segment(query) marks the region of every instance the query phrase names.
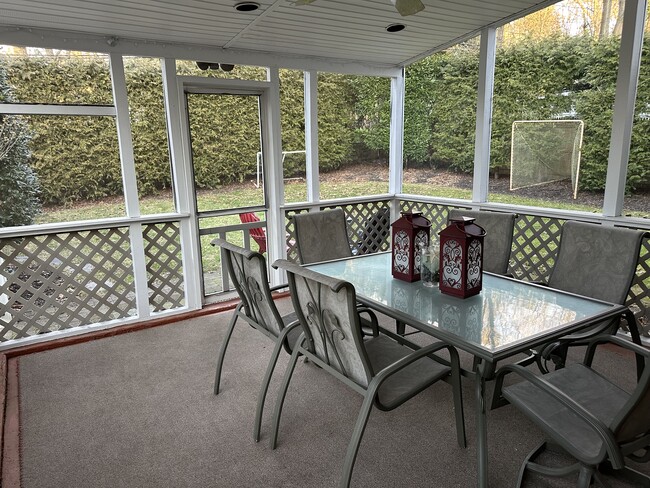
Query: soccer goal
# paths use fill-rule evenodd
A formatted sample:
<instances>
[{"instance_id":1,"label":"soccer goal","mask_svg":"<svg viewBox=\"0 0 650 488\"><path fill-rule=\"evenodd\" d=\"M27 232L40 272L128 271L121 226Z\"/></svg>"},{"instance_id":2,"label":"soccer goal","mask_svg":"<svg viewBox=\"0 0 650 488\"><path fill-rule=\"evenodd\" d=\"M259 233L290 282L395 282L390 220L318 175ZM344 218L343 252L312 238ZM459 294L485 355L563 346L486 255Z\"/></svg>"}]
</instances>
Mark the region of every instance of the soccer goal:
<instances>
[{"instance_id":1,"label":"soccer goal","mask_svg":"<svg viewBox=\"0 0 650 488\"><path fill-rule=\"evenodd\" d=\"M510 189L513 190L570 179L572 187L573 198L577 198L578 183L580 168L580 158L584 124L582 120L539 120L535 121L515 121L512 125Z\"/></svg>"}]
</instances>

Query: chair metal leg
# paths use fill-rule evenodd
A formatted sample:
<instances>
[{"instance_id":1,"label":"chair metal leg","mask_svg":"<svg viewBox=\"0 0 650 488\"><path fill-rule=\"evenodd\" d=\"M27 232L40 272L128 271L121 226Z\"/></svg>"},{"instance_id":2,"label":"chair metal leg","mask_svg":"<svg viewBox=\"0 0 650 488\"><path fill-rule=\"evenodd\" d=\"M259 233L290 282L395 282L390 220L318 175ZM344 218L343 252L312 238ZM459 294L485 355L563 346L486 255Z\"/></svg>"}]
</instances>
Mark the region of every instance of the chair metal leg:
<instances>
[{"instance_id":1,"label":"chair metal leg","mask_svg":"<svg viewBox=\"0 0 650 488\"><path fill-rule=\"evenodd\" d=\"M600 472L616 478L624 480L633 485L642 488L650 488L650 476L637 471L630 467L626 466L619 470L614 470L608 460L599 465L598 470ZM598 477L598 472L596 472L595 476L601 483L603 482L602 478Z\"/></svg>"},{"instance_id":2,"label":"chair metal leg","mask_svg":"<svg viewBox=\"0 0 650 488\"><path fill-rule=\"evenodd\" d=\"M226 351L234 329L236 322L238 318L238 314L243 304L239 304L235 310L231 319L228 330L225 337L220 350L217 362L214 387L214 394L218 395L219 393L221 372Z\"/></svg>"},{"instance_id":3,"label":"chair metal leg","mask_svg":"<svg viewBox=\"0 0 650 488\"><path fill-rule=\"evenodd\" d=\"M650 486L650 477L645 474L635 470L633 468L626 466L621 470L620 475L621 478L629 481L635 483L638 487L649 488Z\"/></svg>"},{"instance_id":4,"label":"chair metal leg","mask_svg":"<svg viewBox=\"0 0 650 488\"><path fill-rule=\"evenodd\" d=\"M462 396L462 388L460 375L458 375L452 378L452 384L451 384L453 392L454 403L453 407L455 412L456 427L457 433L457 442L462 449L467 447L464 419L464 412Z\"/></svg>"},{"instance_id":5,"label":"chair metal leg","mask_svg":"<svg viewBox=\"0 0 650 488\"><path fill-rule=\"evenodd\" d=\"M271 379L286 337L289 332L298 324L292 325L294 326L284 328L278 337L268 365L258 397L258 399L254 424L254 430L253 437L255 442L259 442L262 418L265 401Z\"/></svg>"},{"instance_id":6,"label":"chair metal leg","mask_svg":"<svg viewBox=\"0 0 650 488\"><path fill-rule=\"evenodd\" d=\"M577 488L589 488L592 482L593 474L595 469L584 466L581 466L578 477Z\"/></svg>"},{"instance_id":7,"label":"chair metal leg","mask_svg":"<svg viewBox=\"0 0 650 488\"><path fill-rule=\"evenodd\" d=\"M542 442L539 446L530 452L525 459L520 469L517 485L518 488L522 487L526 471L529 470L546 476L555 477L564 477L579 472L577 488L588 488L591 484L593 475L595 474L595 468L577 462L573 464L564 466L553 467L541 465L534 462L535 459L550 446L551 448L556 446ZM561 448L559 452L564 452Z\"/></svg>"},{"instance_id":8,"label":"chair metal leg","mask_svg":"<svg viewBox=\"0 0 650 488\"><path fill-rule=\"evenodd\" d=\"M593 478L592 485L594 484L593 481L597 481L603 488L612 488L612 485L606 481L603 477L599 475L598 471L597 470L593 472ZM640 485L638 486L642 486L644 485Z\"/></svg>"},{"instance_id":9,"label":"chair metal leg","mask_svg":"<svg viewBox=\"0 0 650 488\"><path fill-rule=\"evenodd\" d=\"M277 441L280 419L284 402L290 381L298 359L300 346L299 348L297 344L292 354L284 376L282 384L276 402L274 411L272 432L270 442L271 449L275 449L277 446ZM299 343L303 342L299 339Z\"/></svg>"},{"instance_id":10,"label":"chair metal leg","mask_svg":"<svg viewBox=\"0 0 650 488\"><path fill-rule=\"evenodd\" d=\"M370 388L366 393L353 432L352 437L349 443L344 463L342 475L339 484L339 488L349 488L353 470L362 437L366 427L373 404L374 397L378 388Z\"/></svg>"},{"instance_id":11,"label":"chair metal leg","mask_svg":"<svg viewBox=\"0 0 650 488\"><path fill-rule=\"evenodd\" d=\"M404 322L397 320L396 321L396 333L399 335L403 336L405 333L405 329L406 325L405 322Z\"/></svg>"}]
</instances>

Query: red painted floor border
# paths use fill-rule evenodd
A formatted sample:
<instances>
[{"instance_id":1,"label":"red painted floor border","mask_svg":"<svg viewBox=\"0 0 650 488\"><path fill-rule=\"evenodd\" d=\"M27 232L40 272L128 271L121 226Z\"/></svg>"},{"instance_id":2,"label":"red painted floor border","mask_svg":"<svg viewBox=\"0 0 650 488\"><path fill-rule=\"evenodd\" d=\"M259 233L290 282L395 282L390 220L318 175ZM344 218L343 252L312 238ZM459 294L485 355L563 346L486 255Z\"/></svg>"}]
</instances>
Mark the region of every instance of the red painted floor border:
<instances>
[{"instance_id":1,"label":"red painted floor border","mask_svg":"<svg viewBox=\"0 0 650 488\"><path fill-rule=\"evenodd\" d=\"M20 409L19 386L19 359L15 358L7 361L6 374L6 392L5 397L2 448L2 488L20 488L21 484L20 418L19 413Z\"/></svg>"}]
</instances>

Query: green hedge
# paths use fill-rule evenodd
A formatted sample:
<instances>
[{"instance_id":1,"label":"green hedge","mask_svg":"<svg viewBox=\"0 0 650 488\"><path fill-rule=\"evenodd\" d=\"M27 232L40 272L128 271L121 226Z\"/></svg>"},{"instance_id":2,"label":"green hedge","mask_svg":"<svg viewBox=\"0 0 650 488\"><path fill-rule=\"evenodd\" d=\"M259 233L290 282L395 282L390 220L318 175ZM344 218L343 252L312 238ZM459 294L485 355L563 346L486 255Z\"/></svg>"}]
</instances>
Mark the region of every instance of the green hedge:
<instances>
[{"instance_id":1,"label":"green hedge","mask_svg":"<svg viewBox=\"0 0 650 488\"><path fill-rule=\"evenodd\" d=\"M29 120L33 135L30 145L33 157L30 163L42 182L42 199L44 203L66 203L82 200L92 200L123 193L115 119L109 117L31 116ZM191 119L194 152L193 159L198 188L212 188L254 177L256 173L256 156L259 146L256 130L258 116L256 107L230 97L190 95ZM42 56L8 57L1 60L0 69L4 64L17 101L32 103L76 103L106 105L112 104L109 68L106 58L99 56L67 57L59 59ZM132 58L125 61L126 78L139 192L143 195L154 194L171 186L171 178L160 66L158 60ZM353 146L354 126L352 93L348 77L331 74L322 74L319 85L319 150L321 170L326 171L337 168L349 161ZM303 73L297 71L281 70L282 137L284 150L304 150ZM285 176L293 176L304 171L304 157L286 158ZM237 67L233 73L242 78L259 78L258 68ZM192 64L179 63L179 74L207 74L191 69ZM218 71L209 74L224 77L225 73ZM219 117L218 113L228 113L227 117Z\"/></svg>"},{"instance_id":2,"label":"green hedge","mask_svg":"<svg viewBox=\"0 0 650 488\"><path fill-rule=\"evenodd\" d=\"M514 120L542 120L562 116L584 120L585 126L581 165L581 189L598 190L604 188L617 69L619 40L614 37L598 43L583 37L561 37L529 41L498 49L495 77L491 158L492 169L509 168L511 128ZM478 47L475 41L426 58L406 69L404 163L411 166L449 167L458 171L473 171L476 98L478 79ZM63 203L121 194L122 188L116 129L112 118L62 117L30 117L32 167L41 180L43 203ZM319 78L319 153L322 172L359 160L385 159L389 149L390 80L320 73ZM198 187L213 188L255 177L258 142L249 129L256 126L257 112L250 106L225 97L200 96L191 101L195 168ZM108 64L105 57L93 56L56 58L34 56L0 58L0 69L5 68L16 99L22 102L112 104ZM159 62L153 59L129 58L125 63L139 191L142 195L153 194L171 186L166 128ZM650 39L645 39L629 167L628 190L650 187ZM281 113L283 150L304 150L303 75L299 71L281 70ZM181 74L246 77L259 80L259 68L236 67L233 73L197 71L193 63L178 63ZM293 176L304 171L304 158L286 158L284 176ZM222 118L217 114L224 111L233 116Z\"/></svg>"},{"instance_id":3,"label":"green hedge","mask_svg":"<svg viewBox=\"0 0 650 488\"><path fill-rule=\"evenodd\" d=\"M0 114L0 227L4 227L31 224L42 208L39 199L40 185L36 175L29 165L30 157L29 148L30 136L27 125L19 117ZM11 91L7 82L5 71L0 67L0 103L10 103L14 101Z\"/></svg>"},{"instance_id":4,"label":"green hedge","mask_svg":"<svg viewBox=\"0 0 650 488\"><path fill-rule=\"evenodd\" d=\"M611 132L611 122L618 65L619 38L611 38L598 42L582 37L557 37L537 41L529 40L497 50L495 77L491 148L491 166L493 170L509 167L512 122L518 120L542 120L562 117L583 120L585 124L581 163L580 185L582 189L601 191L604 187ZM473 168L478 76L478 46L472 42L429 57L406 68L406 83L404 154L405 164L415 166L447 167L469 173ZM650 91L650 37L644 44L627 181L628 191L650 186ZM386 129L390 103L381 96L374 80L362 79L364 93L372 99L359 104L357 112L363 112L366 120L380 120L378 124L365 128L363 140L370 149L386 151L389 146L383 137Z\"/></svg>"}]
</instances>

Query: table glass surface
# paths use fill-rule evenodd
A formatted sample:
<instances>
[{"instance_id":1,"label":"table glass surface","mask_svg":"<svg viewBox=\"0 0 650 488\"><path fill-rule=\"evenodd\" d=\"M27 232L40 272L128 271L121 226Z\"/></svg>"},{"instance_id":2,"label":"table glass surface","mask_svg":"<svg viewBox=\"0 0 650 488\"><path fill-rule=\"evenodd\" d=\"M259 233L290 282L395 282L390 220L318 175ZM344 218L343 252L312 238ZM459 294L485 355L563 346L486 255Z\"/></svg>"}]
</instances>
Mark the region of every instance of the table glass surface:
<instances>
[{"instance_id":1,"label":"table glass surface","mask_svg":"<svg viewBox=\"0 0 650 488\"><path fill-rule=\"evenodd\" d=\"M485 273L483 277L483 287L480 294L464 299L442 294L437 287L427 288L419 281L411 283L395 279L391 276L391 253L387 252L310 265L310 269L323 274L350 282L354 285L358 298L379 310L397 311L399 315L405 315L404 321L435 336L451 333L459 339L461 344L470 343L491 355L574 325L586 319L591 319L623 307L561 292L557 290Z\"/></svg>"}]
</instances>

